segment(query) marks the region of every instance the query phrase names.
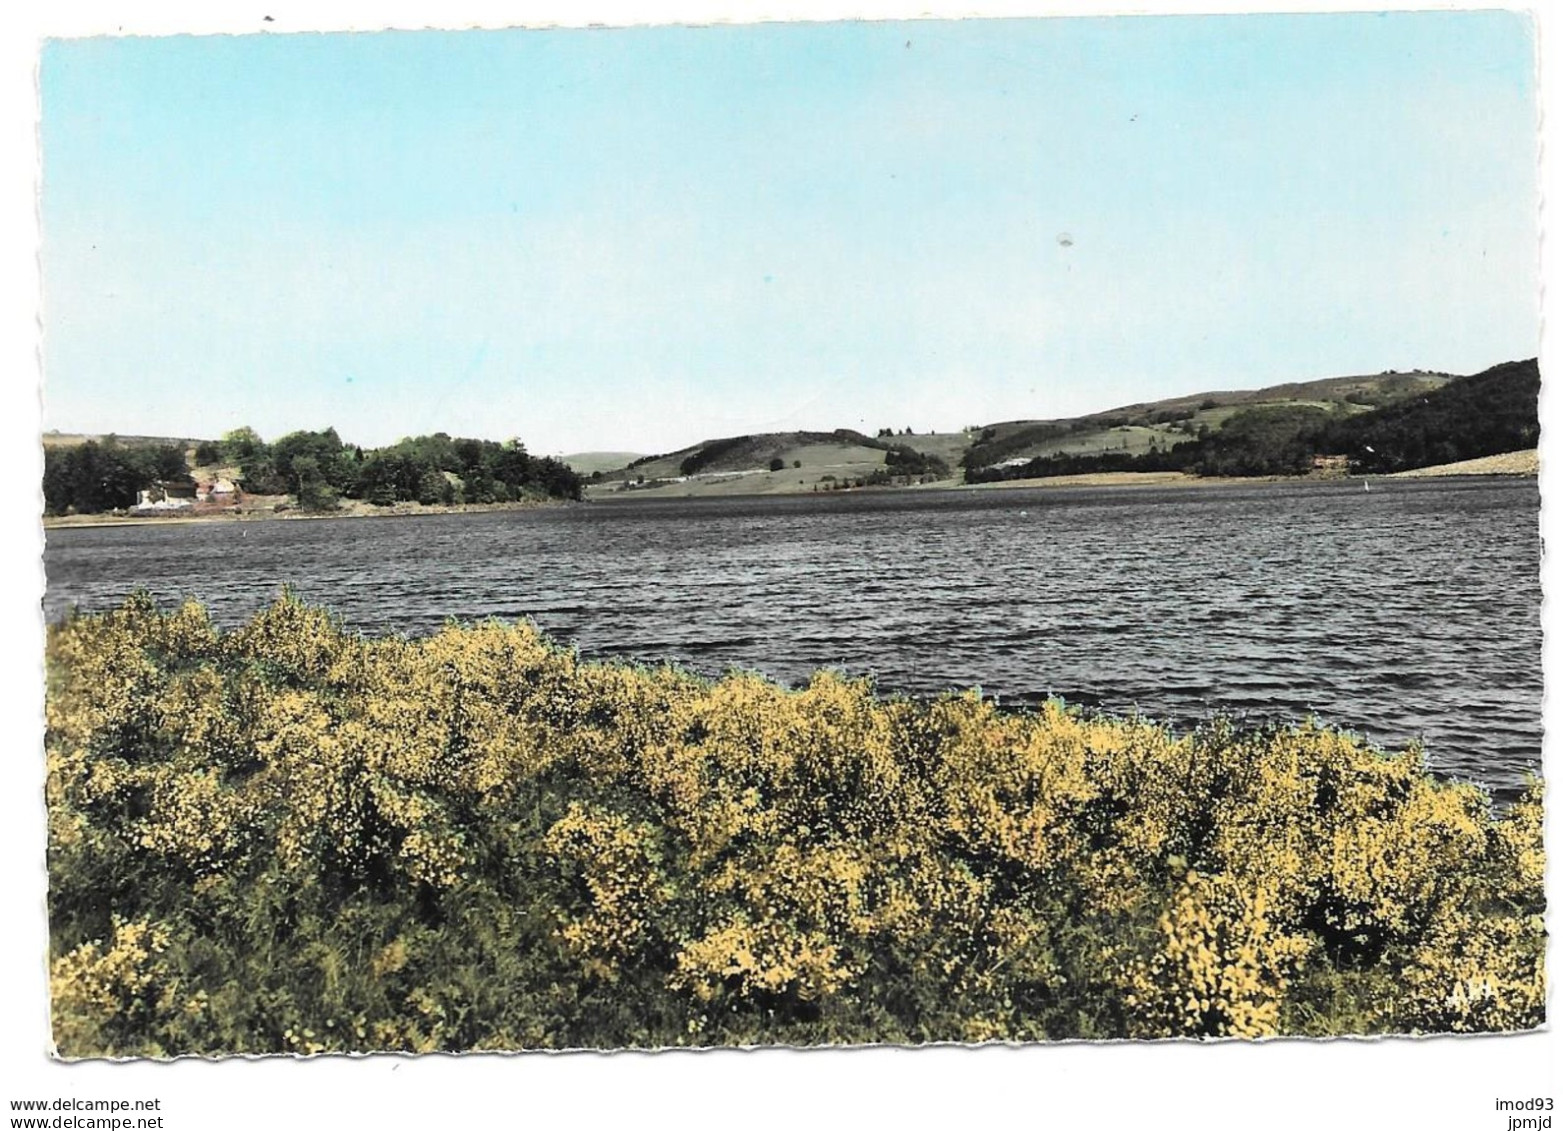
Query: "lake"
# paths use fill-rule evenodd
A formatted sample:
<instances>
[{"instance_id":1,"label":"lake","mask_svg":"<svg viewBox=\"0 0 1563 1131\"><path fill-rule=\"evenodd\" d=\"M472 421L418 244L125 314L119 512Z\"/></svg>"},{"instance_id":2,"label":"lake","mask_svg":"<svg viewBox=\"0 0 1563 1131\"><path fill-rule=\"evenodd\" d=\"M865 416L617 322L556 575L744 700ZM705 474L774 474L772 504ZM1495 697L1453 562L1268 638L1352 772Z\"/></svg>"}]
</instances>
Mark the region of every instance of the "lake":
<instances>
[{"instance_id":1,"label":"lake","mask_svg":"<svg viewBox=\"0 0 1563 1131\"><path fill-rule=\"evenodd\" d=\"M110 608L139 586L168 601L191 595L207 603L216 622L232 627L272 600L285 583L364 633L428 634L450 618L528 618L587 657L671 661L707 674L745 667L793 683L822 666L874 677L881 690L923 694L973 686L1009 705L1060 696L1072 703L1187 725L1221 711L1260 721L1313 715L1393 748L1420 737L1435 768L1510 796L1542 755L1539 494L1535 479L1426 479L1377 481L1273 483L1202 488L857 492L789 497L616 502L529 511L420 517L54 529L47 534L45 615Z\"/></svg>"}]
</instances>

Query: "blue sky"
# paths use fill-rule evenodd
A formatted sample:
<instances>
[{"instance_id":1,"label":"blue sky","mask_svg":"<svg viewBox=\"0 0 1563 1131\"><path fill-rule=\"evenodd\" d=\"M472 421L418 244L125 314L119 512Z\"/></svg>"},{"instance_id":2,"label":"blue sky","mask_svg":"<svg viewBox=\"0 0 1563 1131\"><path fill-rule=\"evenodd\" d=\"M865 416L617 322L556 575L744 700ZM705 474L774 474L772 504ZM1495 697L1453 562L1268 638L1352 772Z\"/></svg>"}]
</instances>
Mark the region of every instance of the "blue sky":
<instances>
[{"instance_id":1,"label":"blue sky","mask_svg":"<svg viewBox=\"0 0 1563 1131\"><path fill-rule=\"evenodd\" d=\"M1003 419L1068 415L1175 394L1402 367L1466 372L1538 352L1535 47L1523 16L1493 12L926 22L53 40L41 57L45 428L211 436L246 423L268 436L325 425L366 446L429 431L524 440L533 451L668 450L714 435L797 428L953 428Z\"/></svg>"}]
</instances>

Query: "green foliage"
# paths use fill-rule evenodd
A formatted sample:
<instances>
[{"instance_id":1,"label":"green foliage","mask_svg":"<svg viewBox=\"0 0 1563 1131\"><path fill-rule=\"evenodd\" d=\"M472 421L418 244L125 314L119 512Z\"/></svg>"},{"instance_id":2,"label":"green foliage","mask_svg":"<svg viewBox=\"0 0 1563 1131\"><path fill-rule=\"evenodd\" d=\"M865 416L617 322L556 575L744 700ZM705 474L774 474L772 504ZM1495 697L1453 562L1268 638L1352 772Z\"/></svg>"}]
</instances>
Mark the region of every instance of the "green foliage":
<instances>
[{"instance_id":1,"label":"green foliage","mask_svg":"<svg viewBox=\"0 0 1563 1131\"><path fill-rule=\"evenodd\" d=\"M680 462L680 474L687 476L697 474L720 459L750 444L753 438L749 434L715 441L705 445Z\"/></svg>"},{"instance_id":2,"label":"green foliage","mask_svg":"<svg viewBox=\"0 0 1563 1131\"><path fill-rule=\"evenodd\" d=\"M442 472L431 468L423 472L419 477L416 498L420 504L429 505L444 503L451 501L451 485Z\"/></svg>"},{"instance_id":3,"label":"green foliage","mask_svg":"<svg viewBox=\"0 0 1563 1131\"><path fill-rule=\"evenodd\" d=\"M985 429L962 457L961 466L973 472L990 467L1034 446L1049 443L1067 438L1072 433L1068 425L1053 423L1035 423L1009 429L1001 438L993 427ZM968 475L968 481L975 481Z\"/></svg>"},{"instance_id":4,"label":"green foliage","mask_svg":"<svg viewBox=\"0 0 1563 1131\"><path fill-rule=\"evenodd\" d=\"M296 495L306 507L311 505L304 498L305 493L318 500L328 492L345 492L353 485L356 471L351 449L345 448L333 427L322 432L298 431L283 436L271 446L270 455L275 471L289 485L289 493Z\"/></svg>"},{"instance_id":5,"label":"green foliage","mask_svg":"<svg viewBox=\"0 0 1563 1131\"><path fill-rule=\"evenodd\" d=\"M679 473L687 477L709 471L736 470L764 466L774 459L778 448L818 445L832 445L840 447L862 447L887 450L893 445L882 438L871 438L852 429L838 429L831 432L800 431L796 432L735 436L708 442L694 448L679 463ZM647 456L632 461L627 467L631 470L671 456Z\"/></svg>"},{"instance_id":6,"label":"green foliage","mask_svg":"<svg viewBox=\"0 0 1563 1131\"><path fill-rule=\"evenodd\" d=\"M220 443L220 450L224 460L242 465L261 456L269 454L269 450L257 432L252 428L245 426L230 431L224 434Z\"/></svg>"},{"instance_id":7,"label":"green foliage","mask_svg":"<svg viewBox=\"0 0 1563 1131\"><path fill-rule=\"evenodd\" d=\"M1350 456L1360 467L1373 472L1389 472L1458 461L1536 447L1539 437L1538 401L1540 382L1538 362L1533 359L1498 366L1473 376L1456 378L1442 387L1333 424L1315 442L1319 449Z\"/></svg>"},{"instance_id":8,"label":"green foliage","mask_svg":"<svg viewBox=\"0 0 1563 1131\"><path fill-rule=\"evenodd\" d=\"M453 438L444 433L404 439L386 448L366 450L342 443L335 430L293 432L269 446L250 428L241 428L225 435L222 448L225 458L241 464L244 487L258 494L294 494L305 509L332 510L341 497L360 498L384 507L403 501L435 504L508 502L527 498L581 498L582 478L557 460L530 456L522 443Z\"/></svg>"},{"instance_id":9,"label":"green foliage","mask_svg":"<svg viewBox=\"0 0 1563 1131\"><path fill-rule=\"evenodd\" d=\"M140 594L111 614L78 617L49 630L46 703L52 980L56 1042L67 1056L731 1044L1476 1031L1534 1028L1544 1017L1540 784L1500 817L1476 788L1435 782L1414 750L1388 757L1315 725L1244 732L1222 721L1181 737L1140 719L1090 718L1051 702L1033 713L1005 714L971 694L922 703L876 697L866 685L823 674L794 692L747 674L708 682L670 670L583 663L524 625L451 626L428 639L361 639L289 595L226 635L193 603L165 613Z\"/></svg>"},{"instance_id":10,"label":"green foliage","mask_svg":"<svg viewBox=\"0 0 1563 1131\"><path fill-rule=\"evenodd\" d=\"M339 494L315 455L291 454L287 458L287 474L293 486L293 493L303 508L311 511L324 512L336 509L339 504Z\"/></svg>"},{"instance_id":11,"label":"green foliage","mask_svg":"<svg viewBox=\"0 0 1563 1131\"><path fill-rule=\"evenodd\" d=\"M225 433L218 447L223 463L239 466L239 483L246 491L257 494L283 494L296 489L278 469L271 449L251 427L241 427Z\"/></svg>"},{"instance_id":12,"label":"green foliage","mask_svg":"<svg viewBox=\"0 0 1563 1131\"><path fill-rule=\"evenodd\" d=\"M1327 410L1309 406L1287 405L1258 407L1240 411L1226 420L1220 429L1195 446L1197 453L1190 466L1200 475L1217 476L1297 475L1310 470L1315 447L1314 436L1330 421Z\"/></svg>"},{"instance_id":13,"label":"green foliage","mask_svg":"<svg viewBox=\"0 0 1563 1131\"><path fill-rule=\"evenodd\" d=\"M448 504L457 502L486 503L510 501L528 497L581 498L582 480L575 472L553 458L531 456L521 443L455 438L438 432L430 436L403 439L394 445L366 453L356 472L356 481L348 493L377 502L382 500ZM459 481L460 487L450 481L452 475Z\"/></svg>"},{"instance_id":14,"label":"green foliage","mask_svg":"<svg viewBox=\"0 0 1563 1131\"><path fill-rule=\"evenodd\" d=\"M157 482L190 482L184 451L174 445L152 444L122 445L110 436L102 442L90 441L74 446L45 446L43 488L46 514L94 513L135 506L138 492Z\"/></svg>"},{"instance_id":15,"label":"green foliage","mask_svg":"<svg viewBox=\"0 0 1563 1131\"><path fill-rule=\"evenodd\" d=\"M1036 457L1022 464L997 467L969 468L963 473L967 483L994 482L1006 480L1114 472L1179 471L1190 470L1196 446L1193 442L1183 442L1164 450L1154 449L1140 455L1121 452L1098 455L1057 455Z\"/></svg>"},{"instance_id":16,"label":"green foliage","mask_svg":"<svg viewBox=\"0 0 1563 1131\"><path fill-rule=\"evenodd\" d=\"M950 470L946 462L936 455L922 453L908 446L898 444L888 447L885 459L885 473L894 477L926 477L935 479L949 477Z\"/></svg>"}]
</instances>

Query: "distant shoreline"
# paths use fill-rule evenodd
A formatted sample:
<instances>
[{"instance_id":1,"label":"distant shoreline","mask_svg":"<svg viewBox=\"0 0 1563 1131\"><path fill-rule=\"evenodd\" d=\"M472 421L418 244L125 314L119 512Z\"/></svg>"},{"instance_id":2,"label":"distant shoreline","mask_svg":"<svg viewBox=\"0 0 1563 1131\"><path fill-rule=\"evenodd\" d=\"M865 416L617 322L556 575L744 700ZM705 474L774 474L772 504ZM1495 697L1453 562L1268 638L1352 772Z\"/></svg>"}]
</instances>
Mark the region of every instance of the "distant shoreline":
<instances>
[{"instance_id":1,"label":"distant shoreline","mask_svg":"<svg viewBox=\"0 0 1563 1131\"><path fill-rule=\"evenodd\" d=\"M399 503L385 508L355 500L334 512L307 512L294 508L279 512L265 509L188 514L174 513L166 516L98 514L42 517L44 530L60 529L339 519L383 518L531 510L578 504L563 500L441 505ZM855 488L819 494L881 494L938 490L982 491L1016 489L1116 488L1208 488L1275 483L1351 481L1362 477L1356 475L1231 477L1202 477L1184 472L1136 472L1124 471L1010 480L973 484L950 480L901 487L879 486ZM1539 453L1530 450L1383 475L1368 475L1369 480L1465 476L1535 478L1539 472ZM795 497L817 493L810 491L776 491L745 494L689 490L686 484L612 492L589 490L584 503L631 503L638 500Z\"/></svg>"},{"instance_id":2,"label":"distant shoreline","mask_svg":"<svg viewBox=\"0 0 1563 1131\"><path fill-rule=\"evenodd\" d=\"M982 491L1020 489L1114 488L1213 488L1274 483L1349 482L1365 478L1357 474L1340 474L1294 476L1204 477L1181 471L1121 471L1007 480L970 484L951 479L898 487L882 485L818 492L797 489L749 492L705 490L687 483L613 491L588 489L588 502L629 503L639 500L796 497L810 495L918 492L936 490ZM1535 451L1511 453L1385 475L1373 474L1366 476L1369 480L1466 476L1521 478L1538 476L1538 457Z\"/></svg>"},{"instance_id":3,"label":"distant shoreline","mask_svg":"<svg viewBox=\"0 0 1563 1131\"><path fill-rule=\"evenodd\" d=\"M44 530L104 527L187 525L222 523L238 524L254 522L422 517L427 515L521 511L575 505L571 500L544 500L479 504L433 504L399 503L383 507L354 500L334 512L306 511L295 507L284 511L260 509L245 511L222 510L203 513L172 512L165 516L126 514L91 514L42 517Z\"/></svg>"}]
</instances>

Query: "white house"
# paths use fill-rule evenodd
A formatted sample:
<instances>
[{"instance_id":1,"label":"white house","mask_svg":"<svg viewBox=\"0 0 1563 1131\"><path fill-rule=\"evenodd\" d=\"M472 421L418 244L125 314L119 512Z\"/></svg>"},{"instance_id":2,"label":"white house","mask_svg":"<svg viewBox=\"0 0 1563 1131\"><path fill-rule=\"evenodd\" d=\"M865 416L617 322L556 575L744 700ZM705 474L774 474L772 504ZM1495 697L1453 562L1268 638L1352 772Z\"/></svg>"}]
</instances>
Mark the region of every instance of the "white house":
<instances>
[{"instance_id":1,"label":"white house","mask_svg":"<svg viewBox=\"0 0 1563 1131\"><path fill-rule=\"evenodd\" d=\"M197 499L197 490L194 484L160 481L138 492L138 501L133 510L141 512L154 512L184 509L193 506Z\"/></svg>"}]
</instances>

